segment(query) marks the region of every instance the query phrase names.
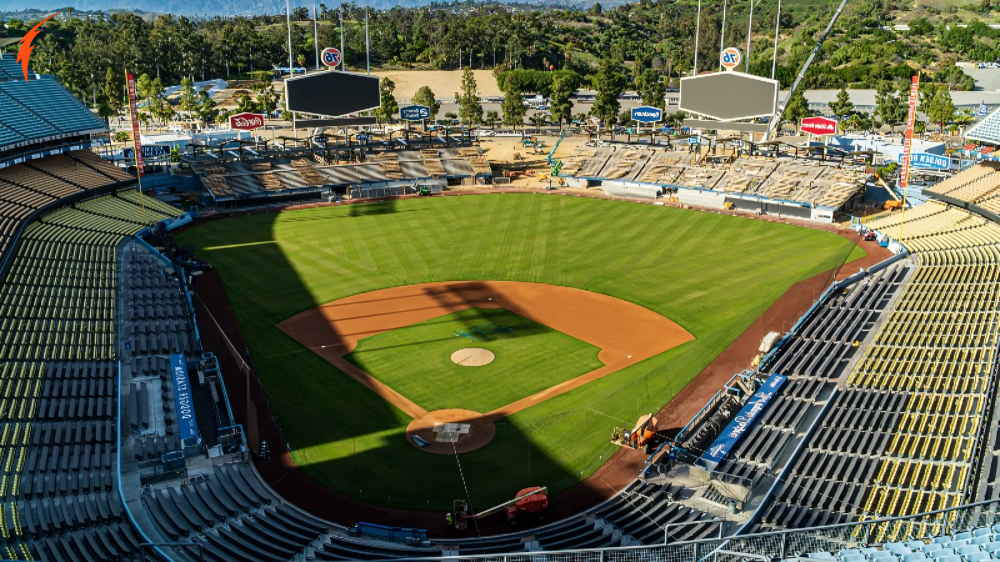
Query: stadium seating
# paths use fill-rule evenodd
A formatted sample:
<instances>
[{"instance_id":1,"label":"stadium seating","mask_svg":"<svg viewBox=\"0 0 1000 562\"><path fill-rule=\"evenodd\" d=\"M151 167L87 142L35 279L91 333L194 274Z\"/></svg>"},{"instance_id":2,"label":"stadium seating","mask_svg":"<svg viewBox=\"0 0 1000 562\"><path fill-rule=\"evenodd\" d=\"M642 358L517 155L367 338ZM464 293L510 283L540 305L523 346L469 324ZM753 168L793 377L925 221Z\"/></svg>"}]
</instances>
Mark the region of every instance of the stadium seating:
<instances>
[{"instance_id":1,"label":"stadium seating","mask_svg":"<svg viewBox=\"0 0 1000 562\"><path fill-rule=\"evenodd\" d=\"M50 75L37 80L24 81L22 73L22 80L0 81L0 99L4 98L22 107L21 112L11 108L13 113L20 115L26 110L35 116L36 120L44 123L59 134L78 134L82 132L98 132L107 130L106 123L90 111ZM0 110L6 119L7 113ZM32 135L36 138L43 135Z\"/></svg>"},{"instance_id":2,"label":"stadium seating","mask_svg":"<svg viewBox=\"0 0 1000 562\"><path fill-rule=\"evenodd\" d=\"M845 390L835 395L833 407L792 468L792 477L781 487L763 519L768 526L797 527L918 513L959 505L966 501L999 498L1000 490L995 484L995 447L976 447L984 438L995 444L997 431L984 425L991 414L992 374L996 359L1000 263L1000 226L969 212L933 200L912 210L875 216L864 225L893 237L913 253L917 267L846 380ZM982 166L967 173L972 181L952 181L938 189L954 193L967 192L973 183L995 175L995 167ZM876 540L901 540L900 528L880 528Z\"/></svg>"},{"instance_id":3,"label":"stadium seating","mask_svg":"<svg viewBox=\"0 0 1000 562\"><path fill-rule=\"evenodd\" d=\"M6 361L0 365L0 411L6 421L0 435L3 463L0 491L5 499L6 521L15 523L0 527L8 544L7 556L16 559L72 560L116 560L138 549L140 541L128 522L114 482L117 460L117 368L113 351L115 303L112 296L116 283L115 247L121 238L117 221L78 210L59 209L64 224L46 222L47 215L28 227L11 269L0 289L0 356ZM132 218L141 211L136 207L125 219ZM136 221L129 235L142 227Z\"/></svg>"}]
</instances>

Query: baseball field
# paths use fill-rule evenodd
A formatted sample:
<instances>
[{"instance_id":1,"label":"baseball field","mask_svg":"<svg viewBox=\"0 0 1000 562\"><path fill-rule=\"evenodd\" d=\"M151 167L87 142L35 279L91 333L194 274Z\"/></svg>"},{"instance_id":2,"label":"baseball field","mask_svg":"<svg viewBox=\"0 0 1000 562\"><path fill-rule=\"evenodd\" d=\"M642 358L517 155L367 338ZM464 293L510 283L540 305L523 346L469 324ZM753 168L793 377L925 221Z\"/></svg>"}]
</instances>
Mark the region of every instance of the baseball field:
<instances>
[{"instance_id":1,"label":"baseball field","mask_svg":"<svg viewBox=\"0 0 1000 562\"><path fill-rule=\"evenodd\" d=\"M537 485L563 491L592 473L618 449L608 442L613 426L631 426L641 414L658 411L793 284L865 255L844 237L812 229L701 212L613 201L535 194L407 199L388 203L319 208L211 221L187 232L180 238L219 271L273 409L298 467L325 488L370 504L402 509L446 511L454 499L467 497L482 508L507 500L520 488ZM492 425L489 435L457 455L417 448L406 430L418 418L458 410ZM462 364L478 348L494 356L484 365ZM668 414L664 425L677 428L685 422Z\"/></svg>"}]
</instances>

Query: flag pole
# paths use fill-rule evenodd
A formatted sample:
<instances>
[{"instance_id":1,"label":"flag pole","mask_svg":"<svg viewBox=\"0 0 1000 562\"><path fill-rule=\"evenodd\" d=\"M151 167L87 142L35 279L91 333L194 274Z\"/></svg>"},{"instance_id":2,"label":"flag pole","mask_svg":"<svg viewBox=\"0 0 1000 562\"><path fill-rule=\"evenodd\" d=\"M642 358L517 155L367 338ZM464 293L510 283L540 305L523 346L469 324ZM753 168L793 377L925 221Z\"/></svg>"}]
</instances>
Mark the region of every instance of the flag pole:
<instances>
[{"instance_id":1,"label":"flag pole","mask_svg":"<svg viewBox=\"0 0 1000 562\"><path fill-rule=\"evenodd\" d=\"M133 137L133 143L134 157L136 164L137 175L143 224L147 224L146 212L142 185L141 180L144 174L143 170L144 166L142 157L139 124L137 118L136 93L134 77L124 67L126 78L126 87L128 94L130 121Z\"/></svg>"}]
</instances>

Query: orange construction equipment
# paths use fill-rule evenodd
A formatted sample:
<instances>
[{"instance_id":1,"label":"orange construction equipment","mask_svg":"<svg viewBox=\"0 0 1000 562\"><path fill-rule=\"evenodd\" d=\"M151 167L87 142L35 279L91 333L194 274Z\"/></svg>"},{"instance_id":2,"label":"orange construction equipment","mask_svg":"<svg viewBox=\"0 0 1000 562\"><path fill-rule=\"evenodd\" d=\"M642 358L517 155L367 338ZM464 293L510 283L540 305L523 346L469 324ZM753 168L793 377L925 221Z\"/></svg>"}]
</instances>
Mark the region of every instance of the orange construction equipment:
<instances>
[{"instance_id":1,"label":"orange construction equipment","mask_svg":"<svg viewBox=\"0 0 1000 562\"><path fill-rule=\"evenodd\" d=\"M614 428L611 439L612 443L634 449L643 448L644 452L648 454L663 441L662 437L657 433L658 427L658 423L653 414L646 414L638 419L634 428L630 432L624 428Z\"/></svg>"},{"instance_id":2,"label":"orange construction equipment","mask_svg":"<svg viewBox=\"0 0 1000 562\"><path fill-rule=\"evenodd\" d=\"M544 519L548 506L547 487L531 487L520 490L514 499L499 505L475 514L469 512L467 503L463 500L455 500L453 505L454 511L453 524L456 530L467 530L469 520L479 519L500 511L505 511L508 525L516 525L521 518L532 518L538 520Z\"/></svg>"},{"instance_id":3,"label":"orange construction equipment","mask_svg":"<svg viewBox=\"0 0 1000 562\"><path fill-rule=\"evenodd\" d=\"M877 172L874 174L877 181L887 192L894 200L886 200L883 209L888 210L898 209L902 207L902 202L881 176Z\"/></svg>"}]
</instances>

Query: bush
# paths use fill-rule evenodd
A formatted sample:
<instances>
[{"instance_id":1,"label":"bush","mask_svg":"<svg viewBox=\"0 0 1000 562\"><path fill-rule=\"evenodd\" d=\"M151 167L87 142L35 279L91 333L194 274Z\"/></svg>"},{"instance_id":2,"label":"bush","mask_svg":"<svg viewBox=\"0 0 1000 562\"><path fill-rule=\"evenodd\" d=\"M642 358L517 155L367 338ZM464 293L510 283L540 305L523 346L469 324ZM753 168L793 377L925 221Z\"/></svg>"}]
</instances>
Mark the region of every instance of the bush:
<instances>
[{"instance_id":1,"label":"bush","mask_svg":"<svg viewBox=\"0 0 1000 562\"><path fill-rule=\"evenodd\" d=\"M577 72L570 70L547 71L518 69L504 72L497 77L497 82L501 91L507 91L510 86L519 92L532 92L541 94L546 96L550 95L552 83L556 76L564 76L569 78L573 89L579 88L582 78Z\"/></svg>"}]
</instances>

